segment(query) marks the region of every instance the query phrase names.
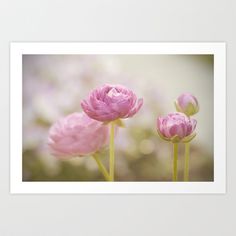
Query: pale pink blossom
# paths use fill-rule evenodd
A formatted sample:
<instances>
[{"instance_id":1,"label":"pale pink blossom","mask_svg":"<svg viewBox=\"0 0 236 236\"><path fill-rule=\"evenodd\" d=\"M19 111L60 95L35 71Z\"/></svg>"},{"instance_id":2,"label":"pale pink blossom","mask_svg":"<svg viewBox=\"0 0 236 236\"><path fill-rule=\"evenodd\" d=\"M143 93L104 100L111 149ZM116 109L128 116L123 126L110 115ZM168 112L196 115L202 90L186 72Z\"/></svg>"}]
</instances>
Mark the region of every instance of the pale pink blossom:
<instances>
[{"instance_id":1,"label":"pale pink blossom","mask_svg":"<svg viewBox=\"0 0 236 236\"><path fill-rule=\"evenodd\" d=\"M108 85L108 84L99 88L92 90L87 99L82 101L81 105L85 113L90 117L96 120L104 122L109 122L118 119L131 117L137 113L141 107L143 103L143 99L137 99L137 98L133 91L121 85Z\"/></svg>"},{"instance_id":2,"label":"pale pink blossom","mask_svg":"<svg viewBox=\"0 0 236 236\"><path fill-rule=\"evenodd\" d=\"M92 119L82 112L83 113L74 113L67 116L58 120L55 124L53 124L49 131L48 144L51 154L57 157L62 158L67 158L88 155L90 155L98 151L102 148L108 143L109 131L108 127L101 122Z\"/></svg>"},{"instance_id":3,"label":"pale pink blossom","mask_svg":"<svg viewBox=\"0 0 236 236\"><path fill-rule=\"evenodd\" d=\"M195 137L196 134L194 132L197 122L195 119L189 117L182 113L171 113L164 117L159 117L157 120L157 130L160 136L164 139L168 141L177 142L183 141L184 142L188 142Z\"/></svg>"}]
</instances>

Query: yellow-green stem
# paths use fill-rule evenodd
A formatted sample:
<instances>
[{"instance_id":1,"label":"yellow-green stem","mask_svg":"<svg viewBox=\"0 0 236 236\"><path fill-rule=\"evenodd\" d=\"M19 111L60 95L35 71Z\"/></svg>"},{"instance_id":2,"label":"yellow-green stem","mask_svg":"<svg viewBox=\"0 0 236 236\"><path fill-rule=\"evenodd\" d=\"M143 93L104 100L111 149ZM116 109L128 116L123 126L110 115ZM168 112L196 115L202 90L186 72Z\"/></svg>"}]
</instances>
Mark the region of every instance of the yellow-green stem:
<instances>
[{"instance_id":1,"label":"yellow-green stem","mask_svg":"<svg viewBox=\"0 0 236 236\"><path fill-rule=\"evenodd\" d=\"M184 176L184 181L188 181L189 179L189 161L190 147L190 143L188 142L186 143L185 144L185 161Z\"/></svg>"},{"instance_id":2,"label":"yellow-green stem","mask_svg":"<svg viewBox=\"0 0 236 236\"><path fill-rule=\"evenodd\" d=\"M105 180L110 181L110 176L106 169L102 163L99 158L95 153L93 156L93 157L95 160L101 173L102 173L105 179Z\"/></svg>"},{"instance_id":3,"label":"yellow-green stem","mask_svg":"<svg viewBox=\"0 0 236 236\"><path fill-rule=\"evenodd\" d=\"M173 178L172 176L173 180L173 181L177 181L178 179L178 143L173 143Z\"/></svg>"},{"instance_id":4,"label":"yellow-green stem","mask_svg":"<svg viewBox=\"0 0 236 236\"><path fill-rule=\"evenodd\" d=\"M115 122L111 122L110 125L110 144L109 148L110 154L110 181L114 181L114 177L115 161L114 146L114 140L115 126Z\"/></svg>"}]
</instances>

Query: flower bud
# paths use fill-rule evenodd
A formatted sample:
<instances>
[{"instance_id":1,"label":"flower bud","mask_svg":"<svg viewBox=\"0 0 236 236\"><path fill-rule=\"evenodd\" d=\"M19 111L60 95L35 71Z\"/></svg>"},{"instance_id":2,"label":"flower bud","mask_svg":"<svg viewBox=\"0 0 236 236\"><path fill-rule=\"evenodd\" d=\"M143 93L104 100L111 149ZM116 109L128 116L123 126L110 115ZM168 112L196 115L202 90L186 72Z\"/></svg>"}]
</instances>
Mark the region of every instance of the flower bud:
<instances>
[{"instance_id":1,"label":"flower bud","mask_svg":"<svg viewBox=\"0 0 236 236\"><path fill-rule=\"evenodd\" d=\"M176 110L179 112L181 112L187 115L187 116L191 116L195 114L199 111L199 107L198 102L195 96L194 96L189 93L183 93L183 94L179 96L177 100L175 102Z\"/></svg>"},{"instance_id":2,"label":"flower bud","mask_svg":"<svg viewBox=\"0 0 236 236\"><path fill-rule=\"evenodd\" d=\"M194 132L197 122L195 119L190 118L184 114L182 113L171 113L164 117L158 117L157 122L157 131L160 137L166 141L170 141L174 143L179 142L188 142L192 140L196 135Z\"/></svg>"}]
</instances>

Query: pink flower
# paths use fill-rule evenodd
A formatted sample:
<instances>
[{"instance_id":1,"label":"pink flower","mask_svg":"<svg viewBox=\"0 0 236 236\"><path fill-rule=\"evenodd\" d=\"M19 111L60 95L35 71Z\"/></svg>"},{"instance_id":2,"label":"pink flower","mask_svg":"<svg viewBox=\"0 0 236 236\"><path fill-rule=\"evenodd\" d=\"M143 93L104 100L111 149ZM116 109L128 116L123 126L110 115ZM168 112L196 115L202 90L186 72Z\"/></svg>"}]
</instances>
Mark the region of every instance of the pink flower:
<instances>
[{"instance_id":1,"label":"pink flower","mask_svg":"<svg viewBox=\"0 0 236 236\"><path fill-rule=\"evenodd\" d=\"M184 142L188 142L192 140L196 135L197 134L193 133L196 127L197 121L194 119L187 117L185 114L181 113L171 113L164 117L159 117L157 120L157 130L161 138L168 141L176 142L180 142L180 141Z\"/></svg>"},{"instance_id":2,"label":"pink flower","mask_svg":"<svg viewBox=\"0 0 236 236\"><path fill-rule=\"evenodd\" d=\"M96 120L104 122L109 122L121 118L126 118L131 117L138 112L141 107L143 103L143 99L137 99L136 95L132 91L125 87L121 85L105 85L101 87L93 90L89 95L88 99L81 101L81 105L85 113L90 117Z\"/></svg>"},{"instance_id":3,"label":"pink flower","mask_svg":"<svg viewBox=\"0 0 236 236\"><path fill-rule=\"evenodd\" d=\"M196 114L199 110L199 107L198 102L195 96L194 96L189 93L183 93L183 94L179 96L177 100L176 99L175 104L177 111L185 113L188 117L189 116Z\"/></svg>"},{"instance_id":4,"label":"pink flower","mask_svg":"<svg viewBox=\"0 0 236 236\"><path fill-rule=\"evenodd\" d=\"M51 152L54 156L64 158L88 155L95 153L103 147L108 143L109 131L108 127L102 123L92 119L82 112L83 113L74 113L67 116L58 120L55 124L53 124L49 131L48 144Z\"/></svg>"}]
</instances>

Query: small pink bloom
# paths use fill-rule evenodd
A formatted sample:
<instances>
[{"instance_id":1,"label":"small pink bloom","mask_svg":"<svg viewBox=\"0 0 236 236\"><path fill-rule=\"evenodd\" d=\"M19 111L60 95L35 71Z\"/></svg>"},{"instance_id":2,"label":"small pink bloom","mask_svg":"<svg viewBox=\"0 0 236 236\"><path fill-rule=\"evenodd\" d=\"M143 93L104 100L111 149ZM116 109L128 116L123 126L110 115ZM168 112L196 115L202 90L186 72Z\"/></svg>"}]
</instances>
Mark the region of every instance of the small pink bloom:
<instances>
[{"instance_id":1,"label":"small pink bloom","mask_svg":"<svg viewBox=\"0 0 236 236\"><path fill-rule=\"evenodd\" d=\"M184 142L190 141L191 139L195 137L196 134L193 133L196 127L197 121L194 119L187 117L185 114L181 113L171 113L164 117L159 117L157 120L157 130L160 136L164 139L168 141L177 142L183 141Z\"/></svg>"},{"instance_id":2,"label":"small pink bloom","mask_svg":"<svg viewBox=\"0 0 236 236\"><path fill-rule=\"evenodd\" d=\"M95 89L90 93L88 98L82 101L81 104L82 108L87 115L92 118L99 121L105 122L109 122L118 119L131 117L138 112L141 107L143 103L143 99L137 99L136 95L132 91L125 87L121 85L105 85L101 87L96 89Z\"/></svg>"},{"instance_id":3,"label":"small pink bloom","mask_svg":"<svg viewBox=\"0 0 236 236\"><path fill-rule=\"evenodd\" d=\"M177 100L176 99L175 104L177 111L185 113L188 117L189 116L196 114L199 110L199 107L198 102L196 98L196 97L189 93L183 93L183 94L179 96Z\"/></svg>"},{"instance_id":4,"label":"small pink bloom","mask_svg":"<svg viewBox=\"0 0 236 236\"><path fill-rule=\"evenodd\" d=\"M109 131L108 127L102 123L92 119L82 112L83 113L74 113L60 119L51 127L49 131L48 144L51 152L54 156L63 158L67 158L79 156L89 155L95 153L103 147L108 143Z\"/></svg>"}]
</instances>

